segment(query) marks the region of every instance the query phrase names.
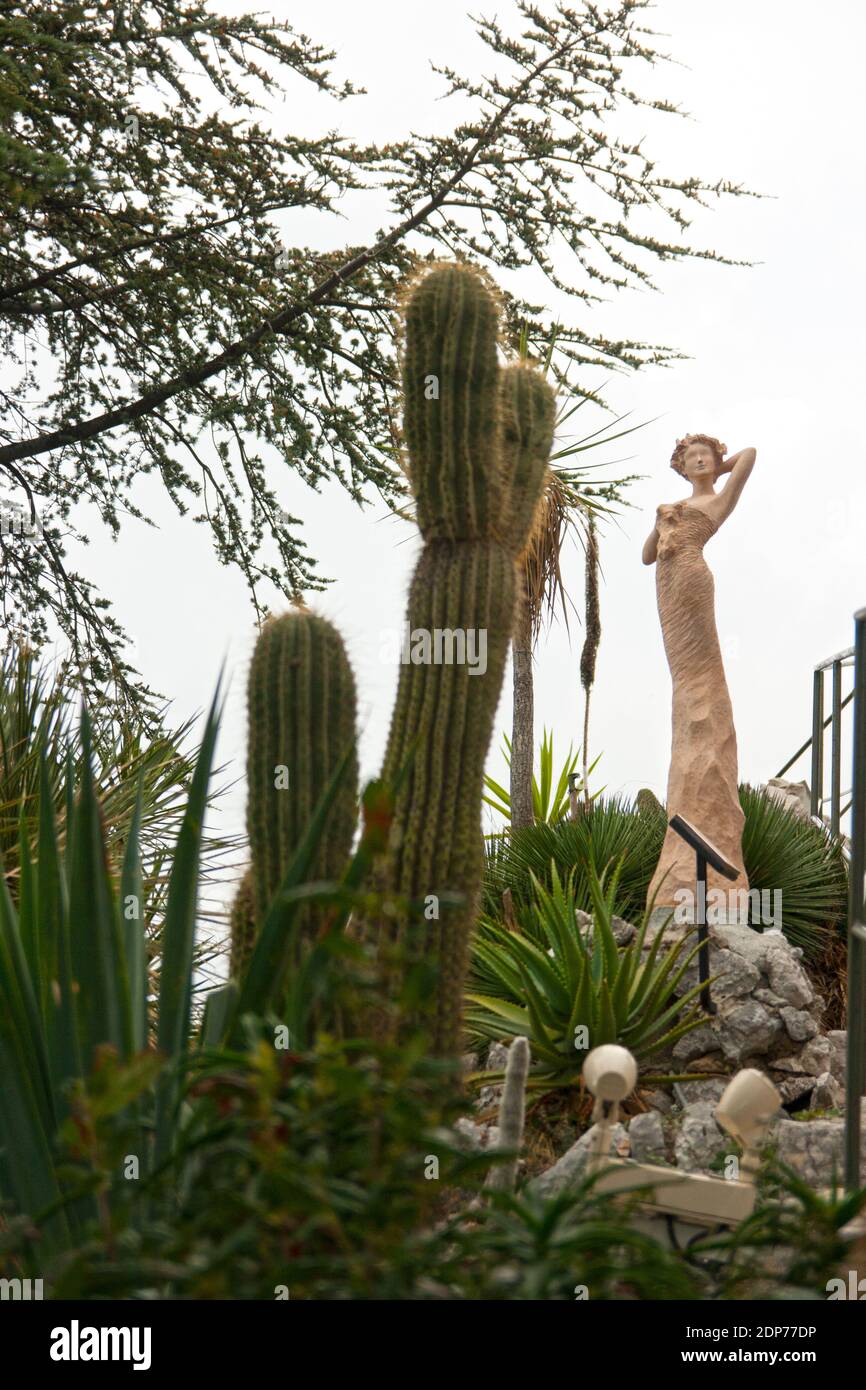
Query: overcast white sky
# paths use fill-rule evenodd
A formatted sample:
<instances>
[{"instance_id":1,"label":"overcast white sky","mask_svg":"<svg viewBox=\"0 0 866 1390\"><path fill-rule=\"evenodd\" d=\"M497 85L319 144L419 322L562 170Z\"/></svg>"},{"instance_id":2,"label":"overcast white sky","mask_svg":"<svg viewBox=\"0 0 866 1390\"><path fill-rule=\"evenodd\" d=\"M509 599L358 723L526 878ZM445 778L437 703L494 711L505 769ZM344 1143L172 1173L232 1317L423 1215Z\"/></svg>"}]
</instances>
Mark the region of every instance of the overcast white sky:
<instances>
[{"instance_id":1,"label":"overcast white sky","mask_svg":"<svg viewBox=\"0 0 866 1390\"><path fill-rule=\"evenodd\" d=\"M716 578L717 614L738 731L741 777L756 782L771 777L808 734L813 663L851 643L853 609L866 603L862 538L866 499L862 429L864 172L862 55L866 46L866 7L857 0L828 0L818 11L811 0L728 0L724 7L692 0L658 0L647 22L670 37L657 43L685 65L644 69L640 90L669 96L694 118L655 120L646 150L669 175L731 179L772 198L727 198L694 218L688 240L758 264L747 270L694 261L659 266L654 274L659 291L620 292L587 320L599 334L662 343L691 355L688 362L610 379L606 394L617 414L631 412L631 423L660 417L609 456L631 455L626 471L649 475L630 492L634 506L603 537L602 639L593 704L590 751L602 754L597 776L611 790L632 794L645 785L664 795L669 755L670 686L656 614L653 569L642 567L640 552L657 504L687 494L668 462L675 439L690 430L717 435L733 450L752 444L758 461L738 509L706 552ZM159 505L157 532L133 522L115 547L96 528L82 566L113 598L118 615L136 639L146 679L174 700L178 719L207 704L224 657L232 682L220 753L244 768L244 680L253 636L252 617L240 575L217 566L206 534ZM368 95L339 107L304 90L304 105L274 115L293 128L339 126L361 140L444 126L451 119L430 59L470 71L489 66L461 0L422 4L405 0L292 0L291 21L340 54L334 71L368 88ZM335 585L314 604L341 627L354 665L360 691L362 771L375 774L384 746L398 669L381 657L383 632L399 629L416 548L410 528L389 517L380 501L362 512L335 487L316 496L289 478L282 484L286 506L306 519L308 543ZM579 737L582 703L578 674L581 629L556 626L539 643L536 665L536 721L553 727L560 747ZM331 228L330 243L359 243L383 222L372 211L360 222ZM500 735L511 726L509 670L489 768L501 776ZM582 554L565 555L564 575L578 598L583 590ZM226 806L227 829L243 824L241 791ZM513 13L510 0L499 0L496 12L504 25Z\"/></svg>"}]
</instances>

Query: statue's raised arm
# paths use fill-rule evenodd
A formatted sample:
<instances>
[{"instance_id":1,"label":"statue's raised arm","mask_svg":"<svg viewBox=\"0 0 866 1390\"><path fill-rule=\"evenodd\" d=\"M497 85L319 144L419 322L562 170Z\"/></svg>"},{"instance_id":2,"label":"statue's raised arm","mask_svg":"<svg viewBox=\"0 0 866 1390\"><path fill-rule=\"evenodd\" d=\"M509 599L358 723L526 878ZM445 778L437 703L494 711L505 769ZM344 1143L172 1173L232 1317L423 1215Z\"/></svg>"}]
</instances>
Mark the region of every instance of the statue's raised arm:
<instances>
[{"instance_id":1,"label":"statue's raised arm","mask_svg":"<svg viewBox=\"0 0 866 1390\"><path fill-rule=\"evenodd\" d=\"M725 485L720 492L715 493L707 509L718 527L730 515L737 503L754 466L756 458L756 450L752 447L746 447L720 464L717 469L716 478L725 472L730 475Z\"/></svg>"}]
</instances>

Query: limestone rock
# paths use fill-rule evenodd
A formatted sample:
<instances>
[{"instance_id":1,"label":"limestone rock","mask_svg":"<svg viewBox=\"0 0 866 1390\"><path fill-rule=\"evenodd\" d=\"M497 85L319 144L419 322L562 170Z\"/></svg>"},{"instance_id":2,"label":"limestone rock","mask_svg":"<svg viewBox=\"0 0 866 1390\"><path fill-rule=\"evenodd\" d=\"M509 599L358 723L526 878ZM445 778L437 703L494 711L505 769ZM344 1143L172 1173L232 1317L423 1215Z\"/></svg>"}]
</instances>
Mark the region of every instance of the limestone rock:
<instances>
[{"instance_id":1,"label":"limestone rock","mask_svg":"<svg viewBox=\"0 0 866 1390\"><path fill-rule=\"evenodd\" d=\"M613 916L611 922L614 937L618 946L622 947L630 944L634 939L637 933L635 927L624 919L617 916Z\"/></svg>"},{"instance_id":2,"label":"limestone rock","mask_svg":"<svg viewBox=\"0 0 866 1390\"><path fill-rule=\"evenodd\" d=\"M788 1073L809 1075L817 1077L829 1069L832 1051L828 1038L820 1035L809 1040L799 1053L786 1057L777 1058L772 1064L773 1069Z\"/></svg>"},{"instance_id":3,"label":"limestone rock","mask_svg":"<svg viewBox=\"0 0 866 1390\"><path fill-rule=\"evenodd\" d=\"M507 1062L508 1048L502 1042L495 1042L491 1044L487 1054L485 1065L485 1069L489 1071L500 1070L504 1070Z\"/></svg>"},{"instance_id":4,"label":"limestone rock","mask_svg":"<svg viewBox=\"0 0 866 1390\"><path fill-rule=\"evenodd\" d=\"M455 1121L454 1128L457 1146L465 1152L479 1152L489 1148L495 1148L498 1141L498 1126L491 1124L477 1124L468 1117L462 1116Z\"/></svg>"},{"instance_id":5,"label":"limestone rock","mask_svg":"<svg viewBox=\"0 0 866 1390\"><path fill-rule=\"evenodd\" d=\"M664 1130L660 1116L657 1112L653 1110L634 1116L629 1123L628 1132L632 1158L639 1162L650 1163L665 1159L666 1151Z\"/></svg>"},{"instance_id":6,"label":"limestone rock","mask_svg":"<svg viewBox=\"0 0 866 1390\"><path fill-rule=\"evenodd\" d=\"M781 949L775 944L767 955L767 965L770 987L776 994L780 995L791 1005L798 1009L806 1008L814 1002L814 991L803 969L794 958L795 948Z\"/></svg>"},{"instance_id":7,"label":"limestone rock","mask_svg":"<svg viewBox=\"0 0 866 1390\"><path fill-rule=\"evenodd\" d=\"M797 1010L788 1005L781 1008L779 1012L789 1037L794 1041L803 1042L813 1038L818 1032L818 1026L811 1014L804 1010Z\"/></svg>"},{"instance_id":8,"label":"limestone rock","mask_svg":"<svg viewBox=\"0 0 866 1390\"><path fill-rule=\"evenodd\" d=\"M673 1108L673 1102L670 1096L663 1090L650 1090L642 1091L642 1097L645 1103L654 1110L666 1115L670 1114Z\"/></svg>"},{"instance_id":9,"label":"limestone rock","mask_svg":"<svg viewBox=\"0 0 866 1390\"><path fill-rule=\"evenodd\" d=\"M807 1076L796 1076L784 1077L774 1074L772 1078L774 1084L780 1093L783 1106L789 1106L803 1097L810 1094L814 1086L814 1078Z\"/></svg>"},{"instance_id":10,"label":"limestone rock","mask_svg":"<svg viewBox=\"0 0 866 1390\"><path fill-rule=\"evenodd\" d=\"M720 925L712 929L711 936L720 948L732 951L746 959L759 971L764 971L767 957L767 933L758 932L752 928L741 924Z\"/></svg>"},{"instance_id":11,"label":"limestone rock","mask_svg":"<svg viewBox=\"0 0 866 1390\"><path fill-rule=\"evenodd\" d=\"M811 796L808 784L804 781L794 783L781 778L772 778L767 781L764 789L772 798L801 818L811 820Z\"/></svg>"},{"instance_id":12,"label":"limestone rock","mask_svg":"<svg viewBox=\"0 0 866 1390\"><path fill-rule=\"evenodd\" d=\"M841 1109L844 1104L845 1096L844 1089L828 1070L818 1077L811 1095L810 1104L810 1109L815 1110Z\"/></svg>"},{"instance_id":13,"label":"limestone rock","mask_svg":"<svg viewBox=\"0 0 866 1390\"><path fill-rule=\"evenodd\" d=\"M727 1078L706 1078L708 1079L685 1082L676 1082L673 1086L674 1094L678 1104L684 1108L688 1108L696 1104L705 1103L713 1106L718 1103L727 1084Z\"/></svg>"},{"instance_id":14,"label":"limestone rock","mask_svg":"<svg viewBox=\"0 0 866 1390\"><path fill-rule=\"evenodd\" d=\"M847 1030L831 1030L827 1036L831 1046L830 1065L830 1070L840 1083L845 1084L847 1065Z\"/></svg>"},{"instance_id":15,"label":"limestone rock","mask_svg":"<svg viewBox=\"0 0 866 1390\"><path fill-rule=\"evenodd\" d=\"M751 993L761 984L761 975L757 967L744 956L733 950L715 952L712 973L717 976L711 987L713 997L717 1001L727 998L741 997Z\"/></svg>"},{"instance_id":16,"label":"limestone rock","mask_svg":"<svg viewBox=\"0 0 866 1390\"><path fill-rule=\"evenodd\" d=\"M713 1107L710 1103L700 1102L690 1106L684 1115L675 1145L677 1167L690 1173L708 1169L720 1153L727 1152L732 1146L732 1142L717 1125L713 1113Z\"/></svg>"},{"instance_id":17,"label":"limestone rock","mask_svg":"<svg viewBox=\"0 0 866 1390\"><path fill-rule=\"evenodd\" d=\"M675 1063L680 1066L685 1065L702 1055L712 1051L717 1051L720 1045L717 1037L712 1028L706 1024L693 1030L677 1040L672 1050Z\"/></svg>"},{"instance_id":18,"label":"limestone rock","mask_svg":"<svg viewBox=\"0 0 866 1390\"><path fill-rule=\"evenodd\" d=\"M748 1059L768 1054L774 1042L783 1029L781 1019L770 1012L766 1006L753 999L747 999L727 1013L719 1030L722 1050L726 1058L733 1063L742 1064Z\"/></svg>"},{"instance_id":19,"label":"limestone rock","mask_svg":"<svg viewBox=\"0 0 866 1390\"><path fill-rule=\"evenodd\" d=\"M686 1069L688 1073L694 1073L698 1078L707 1074L712 1075L720 1071L726 1071L726 1066L720 1052L717 1051L711 1054L703 1055L690 1061Z\"/></svg>"},{"instance_id":20,"label":"limestone rock","mask_svg":"<svg viewBox=\"0 0 866 1390\"><path fill-rule=\"evenodd\" d=\"M808 1121L784 1120L779 1123L774 1135L779 1159L796 1171L813 1186L827 1186L835 1175L840 1178L844 1168L844 1138L842 1121L836 1120L820 1120Z\"/></svg>"},{"instance_id":21,"label":"limestone rock","mask_svg":"<svg viewBox=\"0 0 866 1390\"><path fill-rule=\"evenodd\" d=\"M475 1103L475 1108L483 1112L492 1109L498 1109L503 1090L503 1082L493 1082L480 1087ZM504 1072L507 1060L508 1051L506 1046L499 1042L495 1042L490 1045L484 1064L484 1070L490 1072Z\"/></svg>"},{"instance_id":22,"label":"limestone rock","mask_svg":"<svg viewBox=\"0 0 866 1390\"><path fill-rule=\"evenodd\" d=\"M582 1135L552 1167L537 1175L529 1184L529 1188L543 1197L551 1197L563 1192L575 1190L581 1183L585 1170L590 1148L596 1137L596 1131L594 1126ZM628 1134L621 1123L612 1128L609 1152L612 1157L627 1157L629 1152Z\"/></svg>"},{"instance_id":23,"label":"limestone rock","mask_svg":"<svg viewBox=\"0 0 866 1390\"><path fill-rule=\"evenodd\" d=\"M782 996L776 994L768 988L761 987L754 991L754 997L761 1002L773 1009L779 1010L791 1007Z\"/></svg>"}]
</instances>

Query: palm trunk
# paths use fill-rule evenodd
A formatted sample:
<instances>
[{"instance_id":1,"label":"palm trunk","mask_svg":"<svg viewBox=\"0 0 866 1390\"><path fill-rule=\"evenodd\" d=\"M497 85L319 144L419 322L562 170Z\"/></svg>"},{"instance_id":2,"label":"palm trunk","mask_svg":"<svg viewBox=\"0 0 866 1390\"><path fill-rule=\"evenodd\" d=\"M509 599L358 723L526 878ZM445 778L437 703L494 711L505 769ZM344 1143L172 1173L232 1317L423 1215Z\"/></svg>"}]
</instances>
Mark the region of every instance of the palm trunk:
<instances>
[{"instance_id":1,"label":"palm trunk","mask_svg":"<svg viewBox=\"0 0 866 1390\"><path fill-rule=\"evenodd\" d=\"M534 710L532 660L532 626L529 610L524 591L519 602L513 636L513 716L510 778L511 824L513 830L534 824L532 789L534 730Z\"/></svg>"},{"instance_id":2,"label":"palm trunk","mask_svg":"<svg viewBox=\"0 0 866 1390\"><path fill-rule=\"evenodd\" d=\"M591 803L588 784L589 768L589 721L590 697L595 678L596 661L601 633L599 591L599 561L597 535L594 517L590 514L587 531L586 551L585 614L585 639L580 661L580 677L584 692L584 716L582 758L583 768L583 789L584 805L588 809Z\"/></svg>"}]
</instances>

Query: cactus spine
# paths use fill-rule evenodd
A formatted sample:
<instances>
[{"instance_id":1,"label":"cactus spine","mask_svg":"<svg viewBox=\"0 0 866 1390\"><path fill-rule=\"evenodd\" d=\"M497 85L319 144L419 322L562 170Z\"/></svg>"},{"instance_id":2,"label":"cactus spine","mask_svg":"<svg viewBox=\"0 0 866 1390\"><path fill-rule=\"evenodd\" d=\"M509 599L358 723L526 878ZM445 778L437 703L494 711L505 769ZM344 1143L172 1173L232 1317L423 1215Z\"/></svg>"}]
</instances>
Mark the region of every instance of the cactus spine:
<instances>
[{"instance_id":1,"label":"cactus spine","mask_svg":"<svg viewBox=\"0 0 866 1390\"><path fill-rule=\"evenodd\" d=\"M522 1036L514 1039L508 1051L503 1088L499 1106L497 1150L508 1151L513 1157L493 1168L487 1178L487 1186L497 1191L512 1192L515 1186L525 1119L525 1093L530 1061L530 1048L528 1040Z\"/></svg>"},{"instance_id":2,"label":"cactus spine","mask_svg":"<svg viewBox=\"0 0 866 1390\"><path fill-rule=\"evenodd\" d=\"M481 819L483 772L500 693L514 615L517 558L523 548L540 492L552 440L555 406L553 391L540 375L523 365L501 370L497 361L498 303L483 277L465 265L443 265L430 270L413 287L405 307L404 426L409 472L424 547L412 581L408 606L411 659L402 666L382 776L390 785L407 764L410 770L398 796L385 876L387 889L414 906L409 918L398 916L382 935L383 951L396 939L403 950L402 973L421 960L437 966L435 997L409 1014L409 1022L423 1024L437 1053L454 1056L461 1046L462 999L470 936L484 864ZM457 892L464 905L427 917L423 904Z\"/></svg>"},{"instance_id":3,"label":"cactus spine","mask_svg":"<svg viewBox=\"0 0 866 1390\"><path fill-rule=\"evenodd\" d=\"M354 677L339 632L325 619L300 608L265 622L255 646L248 682L248 793L247 824L251 861L248 879L241 886L232 916L232 965L241 965L250 953L256 929L260 927L316 805L338 762L350 747L354 750L356 698ZM342 781L309 876L312 881L340 878L348 860L357 819L357 761L355 753ZM301 940L316 928L316 911L306 907L301 918Z\"/></svg>"}]
</instances>

